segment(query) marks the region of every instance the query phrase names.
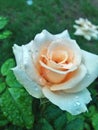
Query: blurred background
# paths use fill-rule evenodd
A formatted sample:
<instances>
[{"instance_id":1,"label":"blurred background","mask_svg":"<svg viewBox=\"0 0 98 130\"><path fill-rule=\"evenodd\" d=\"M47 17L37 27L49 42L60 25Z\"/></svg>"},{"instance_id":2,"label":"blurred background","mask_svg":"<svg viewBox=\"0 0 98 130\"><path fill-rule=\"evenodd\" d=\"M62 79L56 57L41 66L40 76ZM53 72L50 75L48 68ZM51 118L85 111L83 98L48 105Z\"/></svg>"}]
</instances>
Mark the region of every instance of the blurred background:
<instances>
[{"instance_id":1,"label":"blurred background","mask_svg":"<svg viewBox=\"0 0 98 130\"><path fill-rule=\"evenodd\" d=\"M0 66L2 65L4 61L8 59L13 57L12 48L13 44L17 44L19 45L26 44L32 40L35 36L36 34L41 32L43 29L47 29L50 32L54 34L59 33L66 29L70 32L69 33L72 38L77 40L77 42L81 48L82 49L86 50L95 54L98 54L98 40L94 40L88 41L82 37L76 36L74 34L75 30L73 27L75 20L81 18L79 17L86 18L92 22L93 24L98 25L98 0L0 0ZM89 112L88 114L84 114L82 118L76 118L76 122L74 121L72 122L70 127L70 122L68 122L69 124L67 127L56 127L54 123L50 121L51 126L50 128L48 123L47 127L40 129L43 130L98 130L98 110L97 112L98 106L98 96L97 91L98 89L95 90L91 90L93 94L93 103L92 101L89 108ZM24 130L27 128L16 127L12 122L11 127L8 122L2 125L2 120L0 120L1 125L0 128L2 130ZM96 80L91 86L91 88L94 87L98 86L98 81ZM75 118L68 115L68 120L72 120ZM39 127L34 128L36 129L31 128L31 130L38 130L41 128ZM53 110L55 114L55 109L53 106ZM47 114L48 110L44 114L48 115ZM94 112L95 114L93 118L93 116ZM46 116L47 120L49 119ZM83 127L84 125L85 123L85 127ZM53 129L51 128L53 125ZM65 116L64 119L65 121ZM45 119L44 122L45 124ZM78 128L76 127L79 126Z\"/></svg>"}]
</instances>

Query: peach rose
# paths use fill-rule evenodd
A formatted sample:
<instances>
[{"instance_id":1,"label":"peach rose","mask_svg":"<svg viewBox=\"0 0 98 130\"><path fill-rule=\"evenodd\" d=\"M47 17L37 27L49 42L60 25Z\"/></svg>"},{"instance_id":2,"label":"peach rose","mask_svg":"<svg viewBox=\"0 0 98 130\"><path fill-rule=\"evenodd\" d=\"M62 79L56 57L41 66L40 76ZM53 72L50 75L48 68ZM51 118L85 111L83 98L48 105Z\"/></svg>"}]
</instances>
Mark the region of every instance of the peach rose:
<instances>
[{"instance_id":1,"label":"peach rose","mask_svg":"<svg viewBox=\"0 0 98 130\"><path fill-rule=\"evenodd\" d=\"M90 102L91 98L90 94L87 88L98 76L98 56L96 55L80 49L78 45L75 40L72 40L69 35L67 30L59 34L55 35L50 34L48 31L44 30L43 31L35 36L34 41L32 41L26 45L22 45L21 47L14 44L13 51L16 59L17 65L13 70L14 73L17 79L33 97L40 98L46 97L48 99L54 104L61 108L63 110L65 110L69 112L73 115L79 114L79 113L87 111L86 104Z\"/></svg>"}]
</instances>

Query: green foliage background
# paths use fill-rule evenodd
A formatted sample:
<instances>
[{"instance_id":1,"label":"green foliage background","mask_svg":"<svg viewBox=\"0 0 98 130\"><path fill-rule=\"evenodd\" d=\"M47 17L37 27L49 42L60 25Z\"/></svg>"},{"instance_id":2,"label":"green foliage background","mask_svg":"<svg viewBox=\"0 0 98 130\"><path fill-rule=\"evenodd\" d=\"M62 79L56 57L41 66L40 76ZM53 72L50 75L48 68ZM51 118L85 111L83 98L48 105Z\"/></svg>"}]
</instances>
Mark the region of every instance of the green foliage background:
<instances>
[{"instance_id":1,"label":"green foliage background","mask_svg":"<svg viewBox=\"0 0 98 130\"><path fill-rule=\"evenodd\" d=\"M39 100L32 97L28 94L25 90L16 80L10 68L14 67L15 63L12 51L12 47L14 43L19 45L26 44L33 39L36 34L42 31L42 29L46 29L53 34L62 32L63 30L68 29L71 37L77 40L77 42L82 49L89 51L93 53L98 54L98 41L92 40L93 41L88 41L81 37L74 36L73 34L75 30L73 29L74 20L80 17L87 18L94 24L98 25L98 1L96 0L38 0L33 0L33 5L29 7L26 3L26 0L0 0L0 16L4 16L7 20L0 30L0 34L6 30L10 30L12 36L7 36L6 38L0 39L0 64L1 68L0 81L0 129L5 130L28 130L26 129L35 130L92 130L98 130L98 79L93 83L89 87L90 92L91 90L93 100L88 106L88 112L81 114L77 116L71 116L69 113L62 111L57 107L52 104L46 100Z\"/></svg>"}]
</instances>

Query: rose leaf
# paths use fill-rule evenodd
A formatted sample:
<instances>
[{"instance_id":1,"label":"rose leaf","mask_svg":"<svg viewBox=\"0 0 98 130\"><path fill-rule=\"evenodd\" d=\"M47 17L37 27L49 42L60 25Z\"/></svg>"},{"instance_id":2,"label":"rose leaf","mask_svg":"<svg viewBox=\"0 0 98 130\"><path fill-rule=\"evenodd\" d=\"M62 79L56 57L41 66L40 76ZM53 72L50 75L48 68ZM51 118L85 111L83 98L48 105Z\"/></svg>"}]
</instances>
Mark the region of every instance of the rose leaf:
<instances>
[{"instance_id":1,"label":"rose leaf","mask_svg":"<svg viewBox=\"0 0 98 130\"><path fill-rule=\"evenodd\" d=\"M15 125L16 125L28 128L32 128L34 120L34 116L32 112L32 99L24 89L20 88L8 88L0 97L0 103L1 109L5 117L11 122Z\"/></svg>"},{"instance_id":2,"label":"rose leaf","mask_svg":"<svg viewBox=\"0 0 98 130\"><path fill-rule=\"evenodd\" d=\"M98 113L97 113L95 114L94 114L92 118L90 119L92 119L92 123L94 130L98 130Z\"/></svg>"},{"instance_id":3,"label":"rose leaf","mask_svg":"<svg viewBox=\"0 0 98 130\"><path fill-rule=\"evenodd\" d=\"M62 113L61 117L60 115L56 120L55 118L54 125L55 129L58 130L63 130L64 126L65 126L67 121L66 114L67 113Z\"/></svg>"},{"instance_id":4,"label":"rose leaf","mask_svg":"<svg viewBox=\"0 0 98 130\"><path fill-rule=\"evenodd\" d=\"M84 120L81 118L77 118L67 123L66 127L65 125L66 128L64 129L69 130L77 130L75 129L80 130L84 130Z\"/></svg>"},{"instance_id":5,"label":"rose leaf","mask_svg":"<svg viewBox=\"0 0 98 130\"><path fill-rule=\"evenodd\" d=\"M13 59L11 58L7 60L6 60L2 66L1 67L1 73L4 77L5 76L8 74L9 70L15 66L15 63Z\"/></svg>"},{"instance_id":6,"label":"rose leaf","mask_svg":"<svg viewBox=\"0 0 98 130\"><path fill-rule=\"evenodd\" d=\"M54 130L52 126L45 118L41 118L38 123L37 126L36 124L34 130Z\"/></svg>"},{"instance_id":7,"label":"rose leaf","mask_svg":"<svg viewBox=\"0 0 98 130\"><path fill-rule=\"evenodd\" d=\"M14 75L12 70L9 70L6 77L6 82L9 87L23 87L16 79L15 75Z\"/></svg>"}]
</instances>

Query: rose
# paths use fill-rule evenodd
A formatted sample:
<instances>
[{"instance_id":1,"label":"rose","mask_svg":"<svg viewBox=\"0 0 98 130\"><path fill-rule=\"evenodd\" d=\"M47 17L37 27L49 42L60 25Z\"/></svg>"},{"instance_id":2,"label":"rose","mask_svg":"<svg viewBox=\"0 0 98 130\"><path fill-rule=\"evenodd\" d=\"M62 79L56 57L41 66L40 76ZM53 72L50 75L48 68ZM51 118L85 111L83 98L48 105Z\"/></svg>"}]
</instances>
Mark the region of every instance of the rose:
<instances>
[{"instance_id":1,"label":"rose","mask_svg":"<svg viewBox=\"0 0 98 130\"><path fill-rule=\"evenodd\" d=\"M67 111L74 115L87 111L86 104L90 102L91 98L89 91L87 89L88 86L97 78L98 74L98 56L80 49L78 45L75 40L72 40L69 35L67 30L59 34L55 35L50 34L48 31L44 30L41 33L36 35L34 39L34 41L32 41L26 45L19 46L15 45L14 44L13 51L16 59L17 65L13 70L14 73L17 79L33 97L40 98L46 97L48 99L53 103L62 109Z\"/></svg>"}]
</instances>

